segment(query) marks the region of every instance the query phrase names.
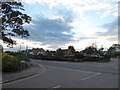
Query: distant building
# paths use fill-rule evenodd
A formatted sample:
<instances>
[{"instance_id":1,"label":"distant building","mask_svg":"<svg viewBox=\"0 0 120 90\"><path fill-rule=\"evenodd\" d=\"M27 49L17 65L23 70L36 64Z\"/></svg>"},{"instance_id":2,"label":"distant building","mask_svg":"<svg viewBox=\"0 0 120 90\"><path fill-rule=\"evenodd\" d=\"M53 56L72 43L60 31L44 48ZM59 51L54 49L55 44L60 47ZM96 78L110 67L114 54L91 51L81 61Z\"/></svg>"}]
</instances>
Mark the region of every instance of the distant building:
<instances>
[{"instance_id":1,"label":"distant building","mask_svg":"<svg viewBox=\"0 0 120 90\"><path fill-rule=\"evenodd\" d=\"M29 49L28 52L29 54L36 55L43 54L41 55L46 55L46 53L44 49L42 48L32 48L34 49Z\"/></svg>"},{"instance_id":2,"label":"distant building","mask_svg":"<svg viewBox=\"0 0 120 90\"><path fill-rule=\"evenodd\" d=\"M74 56L75 51L73 46L69 46L68 49L59 49L57 50L57 54L62 55L60 56L69 57Z\"/></svg>"},{"instance_id":3,"label":"distant building","mask_svg":"<svg viewBox=\"0 0 120 90\"><path fill-rule=\"evenodd\" d=\"M107 51L103 51L104 56L106 53L107 55Z\"/></svg>"}]
</instances>

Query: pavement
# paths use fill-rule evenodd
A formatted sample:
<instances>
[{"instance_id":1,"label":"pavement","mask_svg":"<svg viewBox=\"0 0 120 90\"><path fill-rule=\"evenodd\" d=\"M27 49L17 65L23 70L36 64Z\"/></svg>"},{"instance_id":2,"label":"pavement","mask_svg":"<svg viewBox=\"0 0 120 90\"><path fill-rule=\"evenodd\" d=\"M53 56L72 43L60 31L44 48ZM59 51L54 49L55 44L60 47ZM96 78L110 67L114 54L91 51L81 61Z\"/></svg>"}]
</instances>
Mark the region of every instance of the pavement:
<instances>
[{"instance_id":1,"label":"pavement","mask_svg":"<svg viewBox=\"0 0 120 90\"><path fill-rule=\"evenodd\" d=\"M22 79L36 75L40 73L41 71L42 73L43 67L42 65L33 63L33 67L32 65L30 68L23 70L19 72L13 73L3 73L2 76L2 84L10 83L11 82Z\"/></svg>"}]
</instances>

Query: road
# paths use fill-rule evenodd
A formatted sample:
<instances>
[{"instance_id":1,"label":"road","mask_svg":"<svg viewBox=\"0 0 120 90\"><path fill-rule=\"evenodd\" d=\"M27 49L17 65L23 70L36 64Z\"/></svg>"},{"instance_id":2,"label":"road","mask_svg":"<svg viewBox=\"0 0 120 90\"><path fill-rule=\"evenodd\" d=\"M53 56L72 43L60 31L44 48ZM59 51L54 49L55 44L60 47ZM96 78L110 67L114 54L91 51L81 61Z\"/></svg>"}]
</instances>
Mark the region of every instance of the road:
<instances>
[{"instance_id":1,"label":"road","mask_svg":"<svg viewBox=\"0 0 120 90\"><path fill-rule=\"evenodd\" d=\"M113 61L104 63L90 62L62 62L52 61L34 60L30 60L33 62L44 65L45 69L46 69L44 73L42 73L39 75L35 77L31 78L18 82L6 85L3 85L3 88L49 88L49 90L56 88L118 88L118 59L113 59L111 60Z\"/></svg>"}]
</instances>

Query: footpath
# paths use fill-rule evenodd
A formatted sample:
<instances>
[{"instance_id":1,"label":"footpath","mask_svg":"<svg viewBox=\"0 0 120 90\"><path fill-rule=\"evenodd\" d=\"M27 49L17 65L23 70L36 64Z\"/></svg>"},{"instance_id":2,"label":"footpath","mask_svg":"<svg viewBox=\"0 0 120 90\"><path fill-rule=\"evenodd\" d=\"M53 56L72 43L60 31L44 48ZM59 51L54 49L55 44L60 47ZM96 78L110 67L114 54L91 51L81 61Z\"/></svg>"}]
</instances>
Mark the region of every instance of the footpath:
<instances>
[{"instance_id":1,"label":"footpath","mask_svg":"<svg viewBox=\"0 0 120 90\"><path fill-rule=\"evenodd\" d=\"M42 65L32 64L34 65L29 68L24 70L23 70L19 72L13 73L3 73L2 76L2 83L5 84L3 83L8 83L14 81L25 78L35 75L36 75L43 71L43 66Z\"/></svg>"}]
</instances>

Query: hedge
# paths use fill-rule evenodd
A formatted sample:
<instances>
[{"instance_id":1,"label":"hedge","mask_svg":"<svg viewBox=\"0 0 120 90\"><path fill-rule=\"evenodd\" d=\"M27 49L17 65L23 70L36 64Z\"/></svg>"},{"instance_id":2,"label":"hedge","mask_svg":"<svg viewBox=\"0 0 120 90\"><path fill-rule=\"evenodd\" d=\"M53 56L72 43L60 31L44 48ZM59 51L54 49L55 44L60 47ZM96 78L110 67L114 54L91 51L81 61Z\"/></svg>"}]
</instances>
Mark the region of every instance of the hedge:
<instances>
[{"instance_id":1,"label":"hedge","mask_svg":"<svg viewBox=\"0 0 120 90\"><path fill-rule=\"evenodd\" d=\"M10 55L6 53L3 53L2 56L2 71L5 72L10 72L17 71L19 68L20 63L15 56Z\"/></svg>"}]
</instances>

